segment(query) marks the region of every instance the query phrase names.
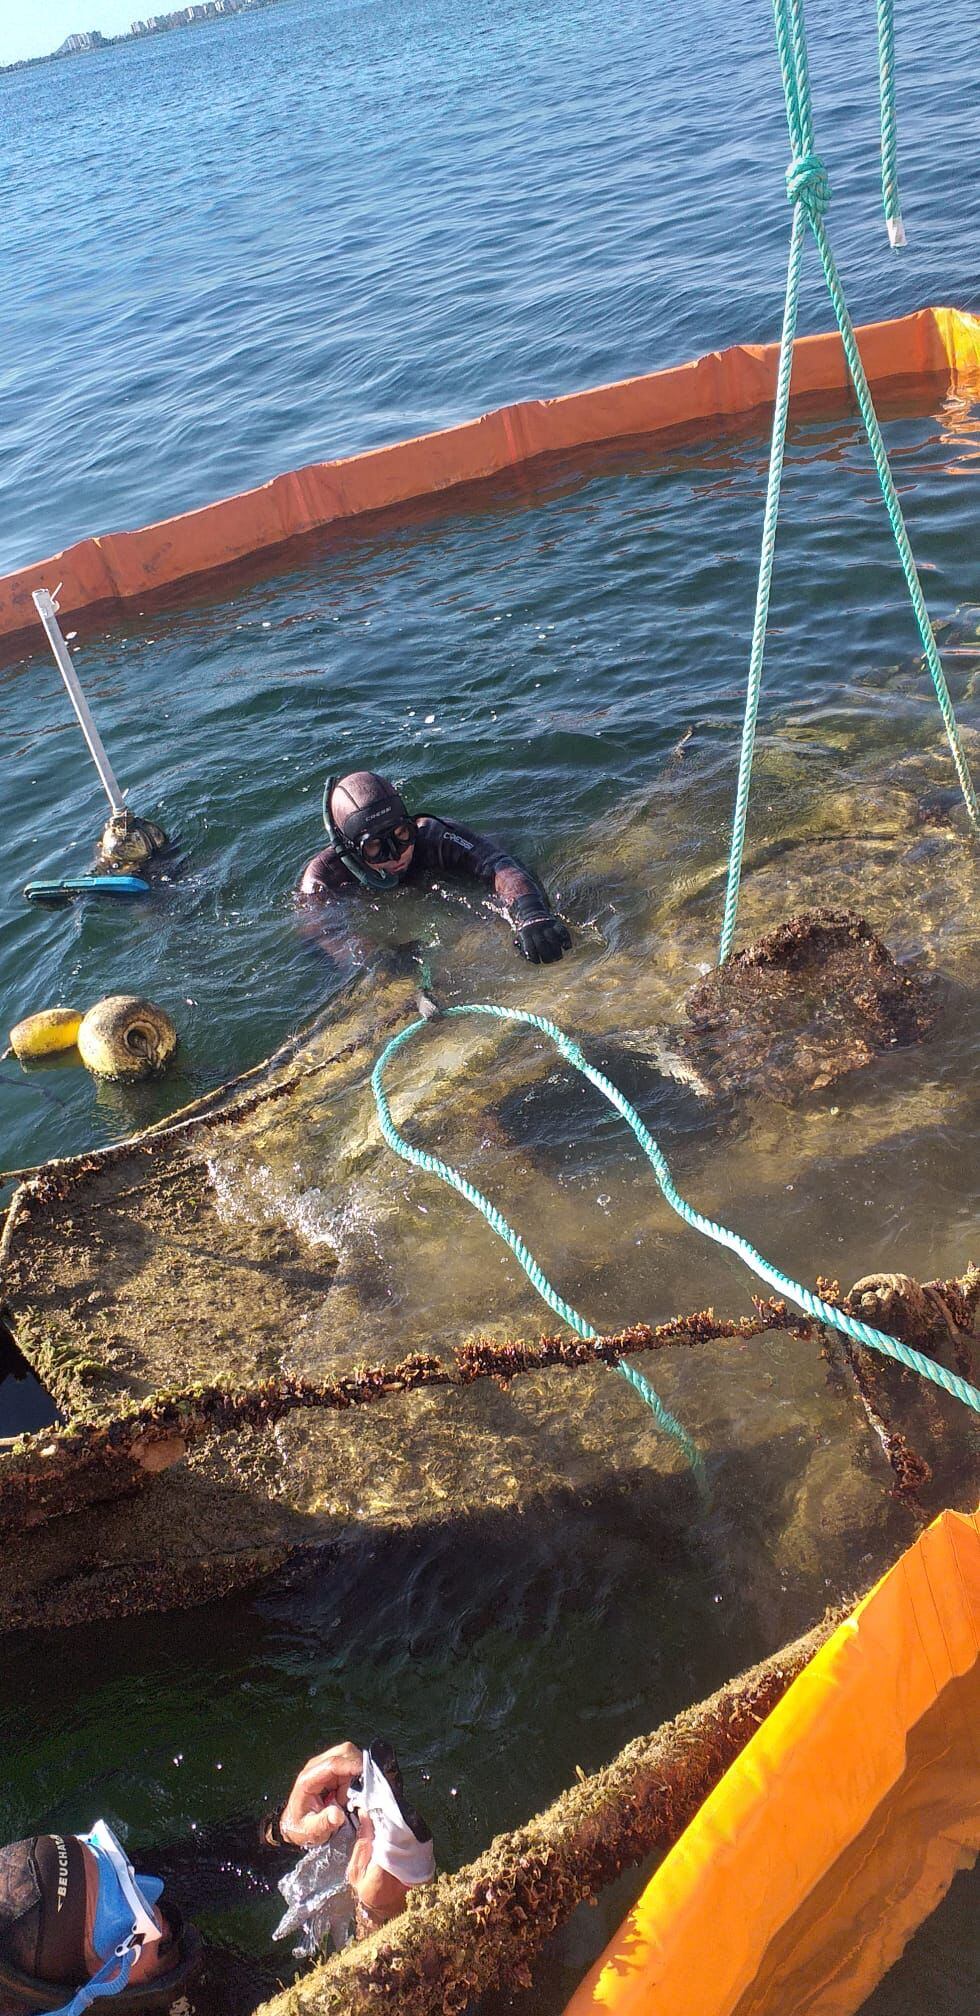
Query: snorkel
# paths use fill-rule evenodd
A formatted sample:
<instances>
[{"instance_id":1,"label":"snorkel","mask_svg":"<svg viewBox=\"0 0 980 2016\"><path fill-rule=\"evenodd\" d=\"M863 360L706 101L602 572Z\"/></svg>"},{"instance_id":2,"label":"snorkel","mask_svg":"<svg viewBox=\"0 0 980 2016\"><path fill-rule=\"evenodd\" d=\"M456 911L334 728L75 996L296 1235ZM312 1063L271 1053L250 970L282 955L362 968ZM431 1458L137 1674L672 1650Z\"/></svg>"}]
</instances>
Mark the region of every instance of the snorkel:
<instances>
[{"instance_id":1,"label":"snorkel","mask_svg":"<svg viewBox=\"0 0 980 2016\"><path fill-rule=\"evenodd\" d=\"M407 868L396 873L386 872L364 859L361 849L366 841L374 843L379 849L378 860L395 861L405 849L394 842L394 827L402 825L410 827L415 838L415 822L409 816L400 797L392 790L389 797L350 815L347 823L355 827L353 834L342 831L334 818L331 805L332 794L341 780L331 774L325 782L322 804L323 821L332 844L347 868L366 888L379 893L389 891L405 878Z\"/></svg>"}]
</instances>

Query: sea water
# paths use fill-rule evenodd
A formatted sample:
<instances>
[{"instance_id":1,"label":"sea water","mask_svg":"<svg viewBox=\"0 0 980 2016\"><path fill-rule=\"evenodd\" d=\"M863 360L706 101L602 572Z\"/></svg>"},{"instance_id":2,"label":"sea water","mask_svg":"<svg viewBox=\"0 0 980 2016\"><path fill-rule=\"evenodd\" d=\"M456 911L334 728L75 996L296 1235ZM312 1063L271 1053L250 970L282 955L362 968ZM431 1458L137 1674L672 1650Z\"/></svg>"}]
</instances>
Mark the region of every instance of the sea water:
<instances>
[{"instance_id":1,"label":"sea water","mask_svg":"<svg viewBox=\"0 0 980 2016\"><path fill-rule=\"evenodd\" d=\"M86 534L157 517L306 461L437 426L507 398L560 392L777 331L788 211L780 187L787 148L768 13L597 7L336 6L293 0L269 11L1 79L11 190L0 257L8 306L0 555L11 566ZM21 902L23 881L85 864L101 813L96 782L45 650L22 653L0 673L5 782L0 974L7 1025L35 1007L135 987L167 1005L182 1031L180 1066L161 1086L123 1094L71 1067L30 1074L2 1065L0 1164L7 1168L118 1136L257 1060L346 981L297 935L289 891L319 839L323 772L367 761L397 776L412 800L499 832L561 892L580 960L600 984L639 955L627 886L610 902L603 873L636 816L675 821L676 862L656 861L663 902L725 853L764 489L766 441L752 425L702 444L584 459L314 543L305 560L228 590L196 591L114 625L77 622L78 668L132 802L178 835L180 872L146 909L35 912ZM281 1790L290 1765L334 1735L385 1727L411 1757L445 1864L455 1864L629 1739L762 1652L737 1600L682 1543L657 1556L656 1643L650 1636L645 1535L610 1526L601 1580L572 1516L553 1546L485 1552L478 1576L431 1542L355 1562L312 1590L230 1603L201 1618L96 1625L71 1637L71 1702L62 1683L68 1639L22 1643L7 1660L3 1715L9 1765L0 1832L86 1824L101 1809L148 1843L254 1811ZM813 789L860 791L918 755L924 795L949 783L948 762L860 430L841 415L793 426L751 833L763 840L807 751ZM817 129L835 191L829 222L857 318L972 295L977 192L967 175L966 7L936 25L923 5L899 26L899 115L909 252L889 254L877 205L872 24L812 8ZM965 1258L974 1166L966 1124L938 1132L921 1116L931 1057L910 1064L917 1116L877 1160L876 1219L839 1226L831 1167L795 1220L792 1158L780 1147L778 1224L800 1260L919 1253ZM950 401L888 409L887 436L958 707L976 729L976 420ZM502 927L441 913L436 966L479 997L521 978ZM976 1040L959 999L942 1069L969 1080ZM886 920L898 951L920 950L926 924L912 905ZM829 322L811 256L803 326ZM269 1902L245 1905L244 1937L262 1945ZM775 1176L762 1164L738 1170L747 1189Z\"/></svg>"},{"instance_id":2,"label":"sea water","mask_svg":"<svg viewBox=\"0 0 980 2016\"><path fill-rule=\"evenodd\" d=\"M35 560L79 537L162 517L266 479L284 468L398 439L521 397L553 395L678 361L715 346L778 336L790 213L783 186L788 144L770 10L764 0L734 9L714 0L680 8L636 0L353 0L285 0L270 8L0 78L4 211L0 232L4 336L0 471L0 567ZM971 0L949 0L940 31L925 0L901 8L896 41L898 141L909 246L899 257L888 249L880 203L874 12L818 0L809 7L817 143L833 187L828 223L856 321L894 315L931 302L976 306L975 110L968 60L975 20ZM811 248L800 329L829 327L830 313Z\"/></svg>"}]
</instances>

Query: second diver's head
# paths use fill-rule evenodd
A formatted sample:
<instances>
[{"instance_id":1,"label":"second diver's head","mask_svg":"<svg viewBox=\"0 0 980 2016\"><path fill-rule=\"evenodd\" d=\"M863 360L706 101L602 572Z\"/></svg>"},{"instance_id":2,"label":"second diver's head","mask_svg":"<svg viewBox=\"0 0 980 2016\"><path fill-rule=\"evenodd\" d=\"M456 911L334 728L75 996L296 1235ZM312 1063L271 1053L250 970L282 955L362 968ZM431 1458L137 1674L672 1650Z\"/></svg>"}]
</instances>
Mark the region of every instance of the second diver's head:
<instances>
[{"instance_id":1,"label":"second diver's head","mask_svg":"<svg viewBox=\"0 0 980 2016\"><path fill-rule=\"evenodd\" d=\"M201 1942L169 1903L164 1911L159 1901L163 1886L157 1878L136 1876L123 1848L103 1820L86 1835L41 1835L0 1847L0 2009L7 2012L57 2012L57 2016L80 2016L95 1997L110 1997L121 2016L192 2016L197 2002L193 1988L201 1963Z\"/></svg>"},{"instance_id":2,"label":"second diver's head","mask_svg":"<svg viewBox=\"0 0 980 2016\"><path fill-rule=\"evenodd\" d=\"M387 890L403 880L411 867L418 831L399 793L389 781L370 771L357 771L340 778L327 778L323 801L324 822L335 848L356 878L374 890Z\"/></svg>"}]
</instances>

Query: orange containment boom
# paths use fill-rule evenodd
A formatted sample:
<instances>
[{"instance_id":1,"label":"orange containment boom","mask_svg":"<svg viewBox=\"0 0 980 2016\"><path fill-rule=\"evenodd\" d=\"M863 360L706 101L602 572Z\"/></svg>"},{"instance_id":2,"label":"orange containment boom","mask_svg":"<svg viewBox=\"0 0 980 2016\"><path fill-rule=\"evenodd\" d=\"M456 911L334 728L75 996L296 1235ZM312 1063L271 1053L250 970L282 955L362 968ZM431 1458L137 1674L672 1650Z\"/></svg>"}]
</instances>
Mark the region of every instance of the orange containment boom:
<instances>
[{"instance_id":1,"label":"orange containment boom","mask_svg":"<svg viewBox=\"0 0 980 2016\"><path fill-rule=\"evenodd\" d=\"M980 1520L946 1511L929 1527L815 1655L702 1806L568 2006L567 2016L808 2016L853 2016L919 1925L980 1848Z\"/></svg>"},{"instance_id":2,"label":"orange containment boom","mask_svg":"<svg viewBox=\"0 0 980 2016\"><path fill-rule=\"evenodd\" d=\"M773 405L779 345L737 346L678 366L558 398L527 401L497 409L473 421L337 461L317 463L276 477L260 487L140 529L86 539L47 559L0 578L0 638L37 630L31 591L61 585L58 605L66 614L139 602L157 589L227 567L334 523L406 503L511 470L537 457L693 426L707 438L725 420ZM939 306L856 331L867 375L875 392L901 381L944 380L947 390L980 377L980 319ZM792 396L841 395L849 381L840 335L836 331L796 340L792 378Z\"/></svg>"}]
</instances>

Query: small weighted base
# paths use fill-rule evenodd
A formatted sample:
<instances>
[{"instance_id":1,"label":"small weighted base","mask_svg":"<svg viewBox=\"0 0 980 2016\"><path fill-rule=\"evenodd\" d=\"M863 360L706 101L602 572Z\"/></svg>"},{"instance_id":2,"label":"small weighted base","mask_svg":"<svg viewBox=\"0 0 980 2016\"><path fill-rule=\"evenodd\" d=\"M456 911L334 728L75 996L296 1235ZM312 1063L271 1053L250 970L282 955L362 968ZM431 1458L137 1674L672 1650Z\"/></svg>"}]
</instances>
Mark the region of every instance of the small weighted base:
<instances>
[{"instance_id":1,"label":"small weighted base","mask_svg":"<svg viewBox=\"0 0 980 2016\"><path fill-rule=\"evenodd\" d=\"M137 816L127 809L113 813L100 836L98 852L100 862L110 871L131 871L139 869L156 855L164 851L169 844L167 833L154 822Z\"/></svg>"}]
</instances>

